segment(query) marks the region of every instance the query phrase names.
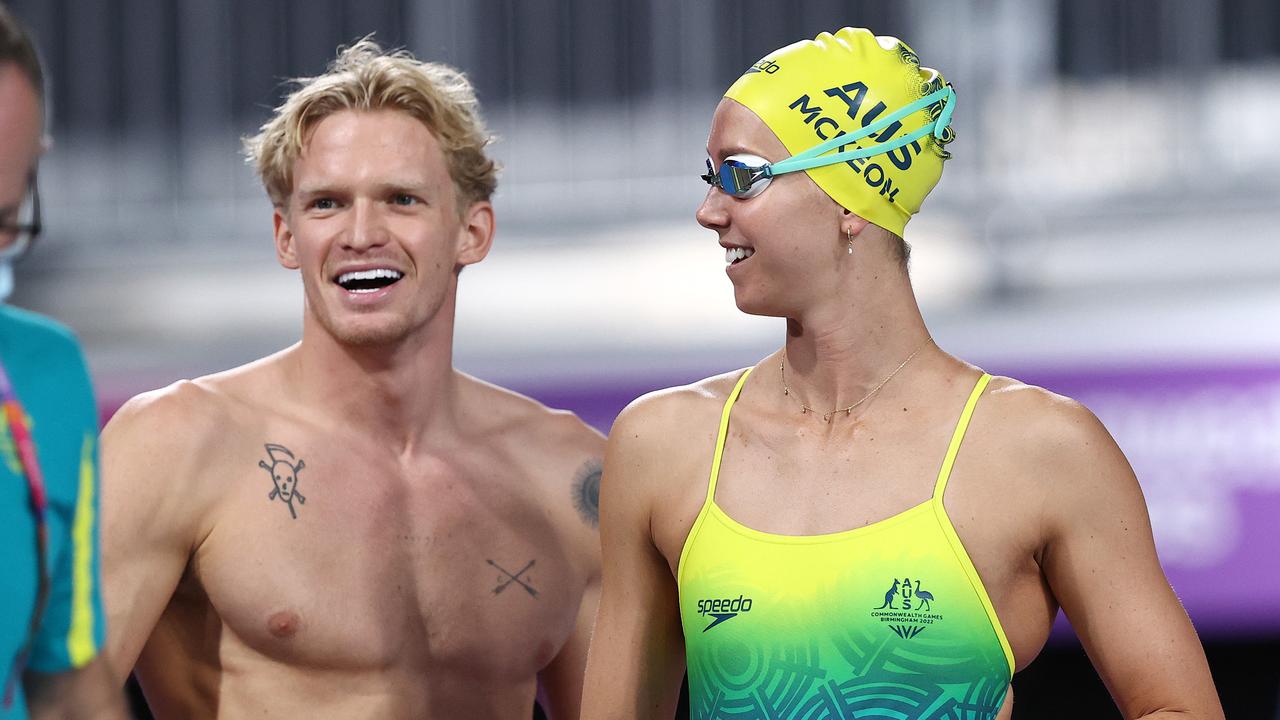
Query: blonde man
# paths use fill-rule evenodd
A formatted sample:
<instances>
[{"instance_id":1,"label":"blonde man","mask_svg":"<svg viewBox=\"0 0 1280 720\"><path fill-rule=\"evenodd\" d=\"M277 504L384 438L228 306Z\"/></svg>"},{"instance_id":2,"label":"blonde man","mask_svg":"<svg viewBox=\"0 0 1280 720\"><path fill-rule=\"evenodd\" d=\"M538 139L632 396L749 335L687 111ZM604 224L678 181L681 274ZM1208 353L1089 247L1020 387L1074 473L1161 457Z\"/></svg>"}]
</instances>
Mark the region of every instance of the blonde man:
<instances>
[{"instance_id":1,"label":"blonde man","mask_svg":"<svg viewBox=\"0 0 1280 720\"><path fill-rule=\"evenodd\" d=\"M322 76L306 79L246 145L274 205L274 244L280 265L300 272L306 301L301 342L255 363L139 396L122 408L105 431L104 564L112 666L135 669L153 711L159 717L529 718L536 695L553 718L575 718L599 572L595 502L602 439L579 420L455 371L451 357L456 290L460 269L484 259L493 238L496 168L483 151L488 141L469 82L454 69L383 51L367 39L344 51Z\"/></svg>"}]
</instances>

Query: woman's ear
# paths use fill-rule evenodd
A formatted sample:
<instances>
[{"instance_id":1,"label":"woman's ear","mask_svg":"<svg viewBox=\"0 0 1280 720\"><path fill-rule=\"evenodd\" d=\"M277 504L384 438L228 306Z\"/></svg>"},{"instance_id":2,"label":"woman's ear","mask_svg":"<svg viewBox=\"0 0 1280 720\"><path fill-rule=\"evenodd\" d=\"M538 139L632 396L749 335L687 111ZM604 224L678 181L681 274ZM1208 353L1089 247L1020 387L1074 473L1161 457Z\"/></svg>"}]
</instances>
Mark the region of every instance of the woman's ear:
<instances>
[{"instance_id":1,"label":"woman's ear","mask_svg":"<svg viewBox=\"0 0 1280 720\"><path fill-rule=\"evenodd\" d=\"M841 233L851 240L858 235L870 224L868 220L857 215L847 209L842 209L842 213L840 221Z\"/></svg>"}]
</instances>

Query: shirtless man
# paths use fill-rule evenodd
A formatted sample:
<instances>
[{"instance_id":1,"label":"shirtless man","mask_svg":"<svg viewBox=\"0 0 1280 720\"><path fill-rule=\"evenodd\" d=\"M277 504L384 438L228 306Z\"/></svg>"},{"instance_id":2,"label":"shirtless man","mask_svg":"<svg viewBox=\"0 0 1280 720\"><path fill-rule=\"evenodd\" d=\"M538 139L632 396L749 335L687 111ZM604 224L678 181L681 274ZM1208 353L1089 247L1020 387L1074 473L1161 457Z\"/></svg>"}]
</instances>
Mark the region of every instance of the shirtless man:
<instances>
[{"instance_id":1,"label":"shirtless man","mask_svg":"<svg viewBox=\"0 0 1280 720\"><path fill-rule=\"evenodd\" d=\"M1124 456L1094 415L1073 401L1007 378L994 378L933 345L911 288L902 229L941 174L955 93L897 39L846 28L776 50L741 76L715 110L707 146L709 190L696 216L725 247L736 304L745 313L786 318L785 345L753 367L645 396L624 411L611 430L602 490L605 578L585 690L583 714L595 719L670 718L686 662L694 719L899 717L914 720L1009 718L1008 683L1041 649L1061 606L1126 718L1210 720L1223 717L1201 646L1159 565L1140 488Z\"/></svg>"},{"instance_id":2,"label":"shirtless man","mask_svg":"<svg viewBox=\"0 0 1280 720\"><path fill-rule=\"evenodd\" d=\"M248 365L136 397L118 412L104 433L104 570L112 666L134 669L156 717L527 718L537 697L551 718L576 718L599 569L595 514L602 438L574 417L455 371L451 357L457 279L462 268L486 257L494 232L495 165L483 153L488 141L471 88L459 72L361 42L343 51L323 76L304 80L247 146L274 205L275 247L280 265L300 272L306 300L301 343Z\"/></svg>"}]
</instances>

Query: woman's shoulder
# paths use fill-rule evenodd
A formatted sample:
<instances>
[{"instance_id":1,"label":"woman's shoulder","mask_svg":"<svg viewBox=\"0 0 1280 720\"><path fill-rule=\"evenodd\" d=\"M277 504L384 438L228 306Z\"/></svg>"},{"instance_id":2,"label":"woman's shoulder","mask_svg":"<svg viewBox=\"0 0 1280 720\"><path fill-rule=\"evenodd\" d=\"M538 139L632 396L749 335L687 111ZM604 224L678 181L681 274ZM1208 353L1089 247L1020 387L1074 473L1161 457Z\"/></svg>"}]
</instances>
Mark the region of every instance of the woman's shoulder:
<instances>
[{"instance_id":1,"label":"woman's shoulder","mask_svg":"<svg viewBox=\"0 0 1280 720\"><path fill-rule=\"evenodd\" d=\"M688 437L688 433L703 430L714 433L718 427L720 416L730 395L746 370L739 369L684 385L660 389L641 396L627 405L615 421L609 437L617 435L651 439Z\"/></svg>"},{"instance_id":2,"label":"woman's shoulder","mask_svg":"<svg viewBox=\"0 0 1280 720\"><path fill-rule=\"evenodd\" d=\"M670 558L675 556L703 498L724 407L743 371L739 370L684 385L650 392L630 403L617 417L609 435L601 490L602 524L612 515L614 523L631 521L653 533L654 542Z\"/></svg>"}]
</instances>

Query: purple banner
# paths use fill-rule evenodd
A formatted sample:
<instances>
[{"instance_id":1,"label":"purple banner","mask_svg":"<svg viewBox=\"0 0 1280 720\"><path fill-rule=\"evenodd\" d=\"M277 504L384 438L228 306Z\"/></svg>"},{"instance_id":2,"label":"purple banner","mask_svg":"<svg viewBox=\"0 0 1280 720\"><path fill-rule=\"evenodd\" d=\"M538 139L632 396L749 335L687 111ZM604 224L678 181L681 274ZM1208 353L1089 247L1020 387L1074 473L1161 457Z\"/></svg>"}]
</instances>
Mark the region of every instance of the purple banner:
<instances>
[{"instance_id":1,"label":"purple banner","mask_svg":"<svg viewBox=\"0 0 1280 720\"><path fill-rule=\"evenodd\" d=\"M1022 373L1021 378L1083 402L1104 422L1133 465L1146 497L1161 560L1171 583L1201 632L1233 633L1280 630L1280 502L1280 365L1203 368L1182 367Z\"/></svg>"}]
</instances>

